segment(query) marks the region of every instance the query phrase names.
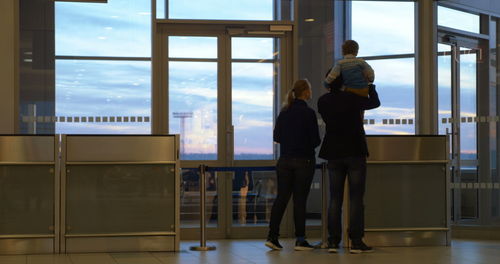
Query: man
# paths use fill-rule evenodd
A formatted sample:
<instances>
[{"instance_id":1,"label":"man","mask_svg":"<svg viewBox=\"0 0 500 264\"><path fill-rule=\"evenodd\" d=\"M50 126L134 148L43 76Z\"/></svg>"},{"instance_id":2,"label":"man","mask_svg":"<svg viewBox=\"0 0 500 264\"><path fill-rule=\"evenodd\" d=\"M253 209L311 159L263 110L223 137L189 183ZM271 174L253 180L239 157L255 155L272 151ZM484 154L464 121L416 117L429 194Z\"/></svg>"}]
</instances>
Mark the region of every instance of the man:
<instances>
[{"instance_id":1,"label":"man","mask_svg":"<svg viewBox=\"0 0 500 264\"><path fill-rule=\"evenodd\" d=\"M364 209L363 198L365 190L366 176L366 160L368 152L363 123L363 111L380 107L380 102L374 85L369 86L368 97L363 97L341 90L342 80L335 79L330 85L331 91L318 99L318 111L326 125L326 133L320 150L319 157L328 160L328 165L330 181L330 201L328 217L328 225L329 235L328 244L329 252L337 252L342 236L341 218L345 178L348 177L349 182L350 208L349 237L351 241L350 253L359 253L373 251L372 247L367 246L362 239L364 235Z\"/></svg>"}]
</instances>

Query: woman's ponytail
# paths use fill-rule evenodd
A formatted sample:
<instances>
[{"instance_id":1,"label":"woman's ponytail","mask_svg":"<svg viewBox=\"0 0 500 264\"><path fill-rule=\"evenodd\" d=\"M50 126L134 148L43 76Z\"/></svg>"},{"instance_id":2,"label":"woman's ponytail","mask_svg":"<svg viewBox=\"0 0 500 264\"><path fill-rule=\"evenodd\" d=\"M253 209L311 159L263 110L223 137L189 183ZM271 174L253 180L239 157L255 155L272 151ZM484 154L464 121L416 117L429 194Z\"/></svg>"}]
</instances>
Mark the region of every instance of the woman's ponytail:
<instances>
[{"instance_id":1,"label":"woman's ponytail","mask_svg":"<svg viewBox=\"0 0 500 264\"><path fill-rule=\"evenodd\" d=\"M300 97L303 93L311 88L309 81L306 79L300 79L302 80L297 80L294 84L293 88L288 92L287 97L286 103L283 109L288 109L291 105L293 103L294 99Z\"/></svg>"},{"instance_id":2,"label":"woman's ponytail","mask_svg":"<svg viewBox=\"0 0 500 264\"><path fill-rule=\"evenodd\" d=\"M294 93L294 89L292 89L288 92L287 97L287 101L285 107L286 109L289 108L295 98Z\"/></svg>"}]
</instances>

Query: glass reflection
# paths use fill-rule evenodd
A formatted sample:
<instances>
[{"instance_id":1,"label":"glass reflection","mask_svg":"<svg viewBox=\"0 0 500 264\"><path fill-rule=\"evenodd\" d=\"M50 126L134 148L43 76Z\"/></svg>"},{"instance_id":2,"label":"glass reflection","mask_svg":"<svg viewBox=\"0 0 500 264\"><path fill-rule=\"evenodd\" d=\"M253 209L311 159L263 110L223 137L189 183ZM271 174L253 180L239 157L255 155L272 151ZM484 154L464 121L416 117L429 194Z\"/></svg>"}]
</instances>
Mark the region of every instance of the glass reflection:
<instances>
[{"instance_id":1,"label":"glass reflection","mask_svg":"<svg viewBox=\"0 0 500 264\"><path fill-rule=\"evenodd\" d=\"M254 160L273 159L273 123L274 75L274 63L232 63L232 117L234 129L234 147L235 159L242 160Z\"/></svg>"},{"instance_id":2,"label":"glass reflection","mask_svg":"<svg viewBox=\"0 0 500 264\"><path fill-rule=\"evenodd\" d=\"M109 117L137 116L150 117L151 113L151 79L150 75L151 67L150 62L134 61L103 61L81 60L56 60L56 115L67 117L111 116ZM145 134L150 133L151 129L149 123L91 122L79 123L71 122L63 123L57 122L56 127L56 133L66 134L79 133L98 133L111 134L128 133Z\"/></svg>"},{"instance_id":3,"label":"glass reflection","mask_svg":"<svg viewBox=\"0 0 500 264\"><path fill-rule=\"evenodd\" d=\"M181 228L199 228L200 224L200 192L199 171L196 167L195 169L182 169L182 181L181 186L180 207L181 213L180 211ZM213 172L206 172L206 203L205 210L207 222L207 227L216 227L218 222L218 192L217 175Z\"/></svg>"},{"instance_id":4,"label":"glass reflection","mask_svg":"<svg viewBox=\"0 0 500 264\"><path fill-rule=\"evenodd\" d=\"M233 177L232 192L232 218L233 226L267 226L269 223L271 213L271 209L277 194L277 179L274 171L267 172L249 171L236 171Z\"/></svg>"},{"instance_id":5,"label":"glass reflection","mask_svg":"<svg viewBox=\"0 0 500 264\"><path fill-rule=\"evenodd\" d=\"M375 72L375 82L381 103L381 107L371 110L365 111L365 119L376 119L375 125L365 125L365 130L367 134L415 134L415 125L413 121L415 117L415 98L414 91L415 87L414 76L414 58L406 58L404 59L396 59L372 60L366 61L371 65ZM411 125L408 120L406 124L383 124L383 119L411 119Z\"/></svg>"},{"instance_id":6,"label":"glass reflection","mask_svg":"<svg viewBox=\"0 0 500 264\"><path fill-rule=\"evenodd\" d=\"M181 159L186 160L217 160L217 62L169 62L169 134L181 134Z\"/></svg>"},{"instance_id":7,"label":"glass reflection","mask_svg":"<svg viewBox=\"0 0 500 264\"><path fill-rule=\"evenodd\" d=\"M475 118L477 113L476 102L476 97L477 77L476 72L477 56L475 51L463 48L461 48L460 63L460 116L468 118L468 117ZM461 154L462 159L470 159L474 160L477 159L477 124L472 120L474 122L466 122L468 123L461 122L460 127L461 134L460 138Z\"/></svg>"},{"instance_id":8,"label":"glass reflection","mask_svg":"<svg viewBox=\"0 0 500 264\"><path fill-rule=\"evenodd\" d=\"M443 135L446 134L448 128L448 133L452 133L452 126L448 121L452 116L452 112L451 103L452 99L451 92L452 79L451 74L451 46L442 44L438 44L438 108L438 112L439 134ZM442 122L443 118L447 119L445 123Z\"/></svg>"}]
</instances>

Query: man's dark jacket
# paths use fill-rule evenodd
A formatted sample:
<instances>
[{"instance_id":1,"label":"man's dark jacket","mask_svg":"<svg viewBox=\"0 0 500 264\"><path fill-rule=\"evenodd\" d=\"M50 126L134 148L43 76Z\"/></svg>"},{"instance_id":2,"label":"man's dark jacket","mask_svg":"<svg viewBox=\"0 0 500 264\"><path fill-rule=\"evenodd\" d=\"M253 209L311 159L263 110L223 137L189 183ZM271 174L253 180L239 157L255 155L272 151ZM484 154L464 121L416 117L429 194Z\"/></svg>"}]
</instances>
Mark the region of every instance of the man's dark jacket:
<instances>
[{"instance_id":1,"label":"man's dark jacket","mask_svg":"<svg viewBox=\"0 0 500 264\"><path fill-rule=\"evenodd\" d=\"M326 133L319 153L319 157L327 160L331 160L354 156L368 156L368 151L362 117L362 111L380 107L380 102L374 85L371 85L369 91L369 97L367 98L356 95L352 93L341 91L338 89L332 89L332 91L322 96L318 99L318 111L326 125Z\"/></svg>"}]
</instances>

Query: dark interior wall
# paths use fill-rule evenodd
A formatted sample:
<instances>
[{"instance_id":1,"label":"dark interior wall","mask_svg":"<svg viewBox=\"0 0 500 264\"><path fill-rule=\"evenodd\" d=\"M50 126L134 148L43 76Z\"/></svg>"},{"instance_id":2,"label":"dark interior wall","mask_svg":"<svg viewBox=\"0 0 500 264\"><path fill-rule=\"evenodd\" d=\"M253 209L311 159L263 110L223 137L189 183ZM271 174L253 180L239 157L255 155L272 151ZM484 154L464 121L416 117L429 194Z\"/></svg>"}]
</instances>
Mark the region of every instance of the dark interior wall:
<instances>
[{"instance_id":1,"label":"dark interior wall","mask_svg":"<svg viewBox=\"0 0 500 264\"><path fill-rule=\"evenodd\" d=\"M21 117L31 115L29 108L30 105L36 105L36 116L55 116L55 53L54 16L54 0L21 0L19 8L20 12L20 36L19 34L20 67L19 112ZM36 133L41 134L54 133L54 123L37 122L36 127ZM28 122L24 122L20 118L20 133L33 133Z\"/></svg>"},{"instance_id":2,"label":"dark interior wall","mask_svg":"<svg viewBox=\"0 0 500 264\"><path fill-rule=\"evenodd\" d=\"M316 108L317 98L327 91L323 87L322 83L324 79L325 73L332 65L334 56L335 21L334 20L334 1L328 0L316 0L312 1L299 1L298 17L299 37L298 41L299 53L299 66L299 74L298 78L307 78L311 83L313 90L313 97L310 101L310 106Z\"/></svg>"}]
</instances>

